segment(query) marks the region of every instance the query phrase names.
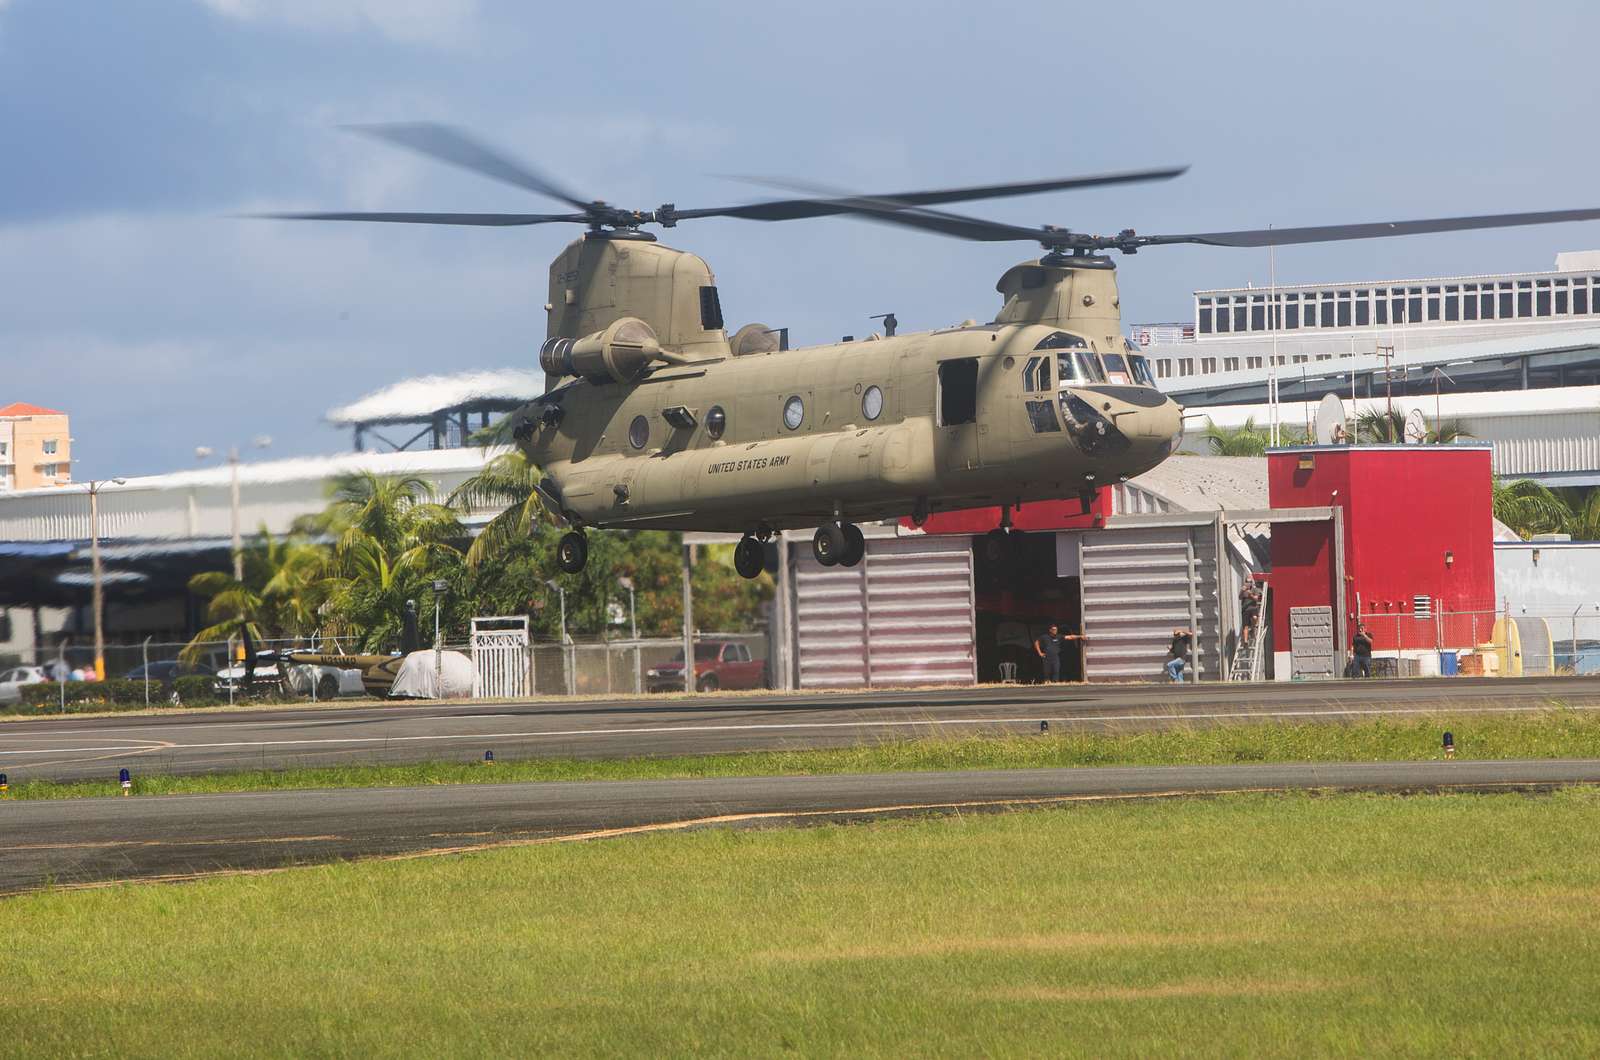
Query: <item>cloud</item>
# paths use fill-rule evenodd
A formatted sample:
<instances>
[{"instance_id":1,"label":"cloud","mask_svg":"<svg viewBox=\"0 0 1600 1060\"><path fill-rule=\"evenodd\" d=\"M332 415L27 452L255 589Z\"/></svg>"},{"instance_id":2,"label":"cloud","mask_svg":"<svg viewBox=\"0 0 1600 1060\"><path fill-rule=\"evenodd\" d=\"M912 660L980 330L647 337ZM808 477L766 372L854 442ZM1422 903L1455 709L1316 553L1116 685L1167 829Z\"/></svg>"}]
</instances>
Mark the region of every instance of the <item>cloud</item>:
<instances>
[{"instance_id":1,"label":"cloud","mask_svg":"<svg viewBox=\"0 0 1600 1060\"><path fill-rule=\"evenodd\" d=\"M456 43L466 38L477 14L477 0L199 0L204 6L225 17L254 22L276 22L302 29L339 32L359 32L374 30L394 40L409 43Z\"/></svg>"}]
</instances>

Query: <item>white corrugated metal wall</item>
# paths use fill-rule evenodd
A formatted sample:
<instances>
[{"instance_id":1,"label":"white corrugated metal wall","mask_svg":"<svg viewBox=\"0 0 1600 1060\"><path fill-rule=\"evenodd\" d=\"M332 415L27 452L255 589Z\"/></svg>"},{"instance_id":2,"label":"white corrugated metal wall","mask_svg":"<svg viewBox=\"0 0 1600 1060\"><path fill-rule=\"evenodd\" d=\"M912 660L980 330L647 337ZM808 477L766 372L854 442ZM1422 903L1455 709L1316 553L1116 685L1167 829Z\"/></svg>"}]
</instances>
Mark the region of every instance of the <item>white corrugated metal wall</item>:
<instances>
[{"instance_id":1,"label":"white corrugated metal wall","mask_svg":"<svg viewBox=\"0 0 1600 1060\"><path fill-rule=\"evenodd\" d=\"M1218 587L1216 531L1213 524L1109 530L1075 535L1081 576L1086 675L1089 680L1161 680L1173 629L1182 628L1195 630L1195 663L1186 673L1187 679L1215 679L1221 674L1220 629L1223 619Z\"/></svg>"},{"instance_id":2,"label":"white corrugated metal wall","mask_svg":"<svg viewBox=\"0 0 1600 1060\"><path fill-rule=\"evenodd\" d=\"M1477 439L1492 443L1494 471L1501 476L1533 475L1600 471L1600 408L1590 412L1576 412L1521 415L1465 416L1461 425Z\"/></svg>"},{"instance_id":3,"label":"white corrugated metal wall","mask_svg":"<svg viewBox=\"0 0 1600 1060\"><path fill-rule=\"evenodd\" d=\"M815 561L808 542L793 542L794 604L798 673L800 687L844 687L976 682L972 553L968 536L869 539L864 560L855 568L823 567Z\"/></svg>"}]
</instances>

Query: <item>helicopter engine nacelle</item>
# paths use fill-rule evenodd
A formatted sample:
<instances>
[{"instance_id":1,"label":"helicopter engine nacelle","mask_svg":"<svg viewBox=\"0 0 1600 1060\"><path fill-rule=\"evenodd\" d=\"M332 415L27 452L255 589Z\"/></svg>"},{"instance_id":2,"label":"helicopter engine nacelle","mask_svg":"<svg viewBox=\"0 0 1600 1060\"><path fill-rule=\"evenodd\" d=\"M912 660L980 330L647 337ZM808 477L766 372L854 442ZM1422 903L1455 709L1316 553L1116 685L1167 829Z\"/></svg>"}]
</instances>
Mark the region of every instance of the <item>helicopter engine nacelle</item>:
<instances>
[{"instance_id":1,"label":"helicopter engine nacelle","mask_svg":"<svg viewBox=\"0 0 1600 1060\"><path fill-rule=\"evenodd\" d=\"M594 383L616 382L623 383L634 381L649 363L662 357L660 345L653 329L644 321L634 317L624 317L615 321L602 331L577 339L551 338L540 349L540 363L544 371L554 376L580 376Z\"/></svg>"}]
</instances>

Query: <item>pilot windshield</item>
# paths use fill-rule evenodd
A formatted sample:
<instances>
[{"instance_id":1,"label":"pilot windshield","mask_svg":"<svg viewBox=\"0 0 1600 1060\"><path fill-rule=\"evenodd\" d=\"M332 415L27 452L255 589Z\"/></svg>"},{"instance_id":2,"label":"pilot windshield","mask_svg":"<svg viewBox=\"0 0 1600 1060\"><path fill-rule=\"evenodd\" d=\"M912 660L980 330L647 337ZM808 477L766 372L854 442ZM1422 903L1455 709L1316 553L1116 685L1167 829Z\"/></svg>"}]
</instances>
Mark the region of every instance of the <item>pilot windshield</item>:
<instances>
[{"instance_id":1,"label":"pilot windshield","mask_svg":"<svg viewBox=\"0 0 1600 1060\"><path fill-rule=\"evenodd\" d=\"M1105 383L1105 375L1098 360L1088 348L1087 342L1079 336L1056 330L1036 345L1035 350L1056 350L1058 385L1097 383Z\"/></svg>"},{"instance_id":2,"label":"pilot windshield","mask_svg":"<svg viewBox=\"0 0 1600 1060\"><path fill-rule=\"evenodd\" d=\"M1124 345L1127 361L1131 371L1133 384L1142 386L1155 387L1156 384L1147 359L1130 340L1124 339Z\"/></svg>"}]
</instances>

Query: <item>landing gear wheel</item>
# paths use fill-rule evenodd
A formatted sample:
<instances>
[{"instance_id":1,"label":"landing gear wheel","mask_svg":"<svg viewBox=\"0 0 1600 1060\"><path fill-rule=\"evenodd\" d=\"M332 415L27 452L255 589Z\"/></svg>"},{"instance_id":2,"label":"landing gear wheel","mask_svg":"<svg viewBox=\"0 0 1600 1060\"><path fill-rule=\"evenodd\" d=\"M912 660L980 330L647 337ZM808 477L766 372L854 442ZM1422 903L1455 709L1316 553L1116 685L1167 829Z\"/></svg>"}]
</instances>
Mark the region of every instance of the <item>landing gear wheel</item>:
<instances>
[{"instance_id":1,"label":"landing gear wheel","mask_svg":"<svg viewBox=\"0 0 1600 1060\"><path fill-rule=\"evenodd\" d=\"M564 573L575 574L581 572L586 564L588 549L586 537L581 531L573 531L565 534L559 541L556 552L557 565Z\"/></svg>"},{"instance_id":2,"label":"landing gear wheel","mask_svg":"<svg viewBox=\"0 0 1600 1060\"><path fill-rule=\"evenodd\" d=\"M865 550L864 536L859 527L852 523L842 524L846 540L846 548L844 553L840 556L839 565L847 567L853 567L859 564L864 556Z\"/></svg>"},{"instance_id":3,"label":"landing gear wheel","mask_svg":"<svg viewBox=\"0 0 1600 1060\"><path fill-rule=\"evenodd\" d=\"M764 545L755 537L746 535L736 546L734 556L734 565L740 576L746 579L754 579L762 573L765 565Z\"/></svg>"},{"instance_id":4,"label":"landing gear wheel","mask_svg":"<svg viewBox=\"0 0 1600 1060\"><path fill-rule=\"evenodd\" d=\"M336 699L339 694L339 679L331 674L324 674L316 681L316 699L321 700L329 700Z\"/></svg>"},{"instance_id":5,"label":"landing gear wheel","mask_svg":"<svg viewBox=\"0 0 1600 1060\"><path fill-rule=\"evenodd\" d=\"M818 563L827 567L831 567L839 563L848 550L848 543L844 529L839 523L828 523L821 526L816 530L813 541L813 554Z\"/></svg>"}]
</instances>

